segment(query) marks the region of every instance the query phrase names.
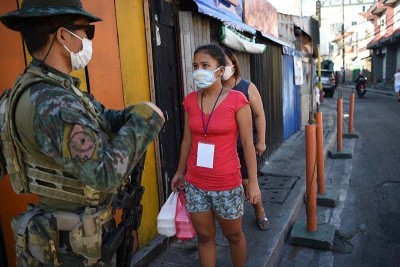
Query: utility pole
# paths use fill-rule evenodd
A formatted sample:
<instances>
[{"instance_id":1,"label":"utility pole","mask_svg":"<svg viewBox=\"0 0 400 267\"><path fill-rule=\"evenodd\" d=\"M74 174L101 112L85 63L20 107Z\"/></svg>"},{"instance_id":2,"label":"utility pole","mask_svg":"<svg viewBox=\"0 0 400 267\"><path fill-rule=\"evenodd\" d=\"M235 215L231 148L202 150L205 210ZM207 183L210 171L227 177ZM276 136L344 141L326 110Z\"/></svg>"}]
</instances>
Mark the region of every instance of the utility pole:
<instances>
[{"instance_id":1,"label":"utility pole","mask_svg":"<svg viewBox=\"0 0 400 267\"><path fill-rule=\"evenodd\" d=\"M321 81L321 59L320 44L317 45L318 59L317 71L318 77L318 81L317 86L319 90L319 95L320 97L319 102L322 103L323 101L323 89ZM318 20L319 26L320 29L321 25L321 2L322 1L318 0L316 2L316 16ZM317 112L319 112L319 108L317 103Z\"/></svg>"},{"instance_id":2,"label":"utility pole","mask_svg":"<svg viewBox=\"0 0 400 267\"><path fill-rule=\"evenodd\" d=\"M342 55L343 73L343 78L342 80L344 84L345 80L345 74L346 70L345 61L345 43L344 38L345 40L344 33L345 33L344 28L344 0L342 0Z\"/></svg>"}]
</instances>

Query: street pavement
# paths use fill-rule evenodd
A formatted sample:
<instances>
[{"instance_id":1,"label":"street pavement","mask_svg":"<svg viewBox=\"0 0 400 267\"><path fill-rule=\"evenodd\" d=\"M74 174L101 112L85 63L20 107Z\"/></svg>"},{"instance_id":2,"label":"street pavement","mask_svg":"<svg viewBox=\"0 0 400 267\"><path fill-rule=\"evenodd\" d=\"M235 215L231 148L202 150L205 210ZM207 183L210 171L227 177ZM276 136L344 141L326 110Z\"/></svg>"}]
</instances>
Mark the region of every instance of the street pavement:
<instances>
[{"instance_id":1,"label":"street pavement","mask_svg":"<svg viewBox=\"0 0 400 267\"><path fill-rule=\"evenodd\" d=\"M262 193L263 205L271 226L268 231L260 231L257 227L253 209L250 204L245 203L245 213L243 217L243 229L247 242L247 255L246 266L254 267L278 265L285 241L304 206L304 195L306 186L305 175L306 166L305 157L305 132L303 128L288 139L264 162L259 174L259 183ZM153 267L166 266L200 266L197 250L197 240L184 241L158 236L146 246L138 251L133 257L133 266L149 266ZM324 142L324 158L336 143L337 134L336 115L336 101L340 87L333 98L327 98L320 104L319 109L323 116ZM228 244L217 224L217 234L216 238L217 248L217 267L223 267L232 266L230 259L230 253ZM394 94L393 92L383 89L366 87L372 93ZM353 84L346 84L341 87L354 88Z\"/></svg>"}]
</instances>

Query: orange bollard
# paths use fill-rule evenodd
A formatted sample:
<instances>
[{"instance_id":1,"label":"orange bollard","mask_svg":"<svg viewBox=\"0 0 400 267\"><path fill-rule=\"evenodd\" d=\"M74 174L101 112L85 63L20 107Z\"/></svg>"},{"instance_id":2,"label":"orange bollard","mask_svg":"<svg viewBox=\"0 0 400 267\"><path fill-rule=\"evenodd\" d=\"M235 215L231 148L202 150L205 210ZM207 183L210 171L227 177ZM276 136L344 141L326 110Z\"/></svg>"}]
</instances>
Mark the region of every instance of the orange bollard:
<instances>
[{"instance_id":1,"label":"orange bollard","mask_svg":"<svg viewBox=\"0 0 400 267\"><path fill-rule=\"evenodd\" d=\"M310 232L317 232L317 201L316 178L316 125L305 125L306 143L306 197L307 229Z\"/></svg>"},{"instance_id":2,"label":"orange bollard","mask_svg":"<svg viewBox=\"0 0 400 267\"><path fill-rule=\"evenodd\" d=\"M342 126L343 108L343 100L342 98L338 98L337 103L337 152L341 152L342 150L342 137L343 133Z\"/></svg>"},{"instance_id":3,"label":"orange bollard","mask_svg":"<svg viewBox=\"0 0 400 267\"><path fill-rule=\"evenodd\" d=\"M349 118L348 133L352 133L353 127L354 111L354 104L355 98L355 94L354 92L350 95L349 112Z\"/></svg>"},{"instance_id":4,"label":"orange bollard","mask_svg":"<svg viewBox=\"0 0 400 267\"><path fill-rule=\"evenodd\" d=\"M316 133L317 155L317 175L318 193L320 194L324 194L326 193L325 182L324 159L324 154L323 149L324 151L323 132L323 125L322 112L318 112L313 116L315 116L316 124L317 125L316 129Z\"/></svg>"}]
</instances>

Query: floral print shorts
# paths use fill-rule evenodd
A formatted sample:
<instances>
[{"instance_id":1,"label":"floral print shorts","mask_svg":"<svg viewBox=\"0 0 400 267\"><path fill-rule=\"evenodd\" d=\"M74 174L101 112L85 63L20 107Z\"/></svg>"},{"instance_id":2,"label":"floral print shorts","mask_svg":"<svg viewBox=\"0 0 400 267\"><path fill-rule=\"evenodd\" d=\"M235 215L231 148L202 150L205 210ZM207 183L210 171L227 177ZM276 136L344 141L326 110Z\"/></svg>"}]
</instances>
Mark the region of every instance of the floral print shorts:
<instances>
[{"instance_id":1,"label":"floral print shorts","mask_svg":"<svg viewBox=\"0 0 400 267\"><path fill-rule=\"evenodd\" d=\"M198 212L204 212L213 209L215 214L227 220L233 220L238 218L243 215L244 211L244 198L245 200L244 190L242 185L233 189L224 191L209 191L198 188L186 181L185 188L186 202L186 206L188 211L193 213Z\"/></svg>"}]
</instances>

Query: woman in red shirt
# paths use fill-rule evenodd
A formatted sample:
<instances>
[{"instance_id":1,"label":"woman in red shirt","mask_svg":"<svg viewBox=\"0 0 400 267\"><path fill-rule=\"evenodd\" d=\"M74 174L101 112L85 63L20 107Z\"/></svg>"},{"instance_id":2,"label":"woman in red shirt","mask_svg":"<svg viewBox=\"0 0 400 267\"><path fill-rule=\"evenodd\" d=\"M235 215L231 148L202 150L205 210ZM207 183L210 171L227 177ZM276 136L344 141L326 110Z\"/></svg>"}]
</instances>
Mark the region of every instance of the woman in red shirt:
<instances>
[{"instance_id":1,"label":"woman in red shirt","mask_svg":"<svg viewBox=\"0 0 400 267\"><path fill-rule=\"evenodd\" d=\"M215 217L230 245L231 257L234 266L244 266L246 257L246 241L242 228L243 203L245 196L252 205L262 200L257 180L257 166L252 134L252 122L250 106L245 96L240 92L223 88L221 80L226 63L225 54L219 46L211 44L197 48L194 54L193 67L193 80L199 90L189 93L183 102L185 113L184 118L185 124L179 164L175 175L170 186L175 190L185 185L186 205L198 237L198 247L201 266L215 266L216 258L215 234L216 232ZM249 178L249 182L245 193L242 185L239 160L236 148L237 139L239 134L242 142Z\"/></svg>"}]
</instances>

